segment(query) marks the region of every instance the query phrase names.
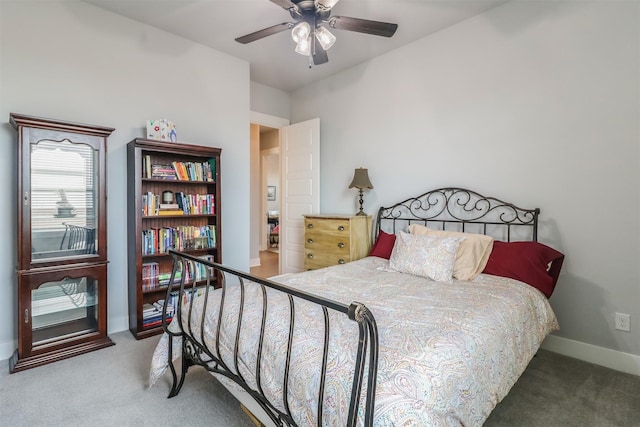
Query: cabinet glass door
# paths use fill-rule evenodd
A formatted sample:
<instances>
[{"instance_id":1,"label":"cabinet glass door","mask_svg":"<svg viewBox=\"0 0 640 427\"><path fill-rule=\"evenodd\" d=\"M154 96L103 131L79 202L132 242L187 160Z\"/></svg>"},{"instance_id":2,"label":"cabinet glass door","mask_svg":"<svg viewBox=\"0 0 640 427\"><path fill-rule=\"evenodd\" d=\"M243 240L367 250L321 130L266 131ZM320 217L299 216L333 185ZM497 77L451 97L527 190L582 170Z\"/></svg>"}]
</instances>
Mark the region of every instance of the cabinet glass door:
<instances>
[{"instance_id":1,"label":"cabinet glass door","mask_svg":"<svg viewBox=\"0 0 640 427\"><path fill-rule=\"evenodd\" d=\"M97 225L98 221L98 152L90 144L70 142L68 138L61 141L57 140L42 139L30 143L30 181L30 195L25 195L25 204L30 198L31 244L31 257L33 261L44 261L83 255L97 255L98 241Z\"/></svg>"},{"instance_id":2,"label":"cabinet glass door","mask_svg":"<svg viewBox=\"0 0 640 427\"><path fill-rule=\"evenodd\" d=\"M66 277L62 280L43 283L33 290L31 294L31 322L33 346L44 345L52 341L69 338L97 331L98 325L98 281L93 278L86 277L70 278Z\"/></svg>"}]
</instances>

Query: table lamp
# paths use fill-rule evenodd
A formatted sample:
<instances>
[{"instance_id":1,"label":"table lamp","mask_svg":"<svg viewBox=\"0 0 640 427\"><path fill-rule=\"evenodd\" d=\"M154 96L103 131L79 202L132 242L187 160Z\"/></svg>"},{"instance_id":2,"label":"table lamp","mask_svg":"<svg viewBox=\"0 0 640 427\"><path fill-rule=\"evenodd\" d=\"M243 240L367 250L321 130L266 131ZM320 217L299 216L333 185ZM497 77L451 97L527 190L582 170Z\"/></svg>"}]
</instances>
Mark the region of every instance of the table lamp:
<instances>
[{"instance_id":1,"label":"table lamp","mask_svg":"<svg viewBox=\"0 0 640 427\"><path fill-rule=\"evenodd\" d=\"M359 188L359 212L355 215L366 215L363 209L363 189L372 189L374 188L370 181L368 174L368 169L364 168L356 168L353 179L351 183L348 188Z\"/></svg>"}]
</instances>

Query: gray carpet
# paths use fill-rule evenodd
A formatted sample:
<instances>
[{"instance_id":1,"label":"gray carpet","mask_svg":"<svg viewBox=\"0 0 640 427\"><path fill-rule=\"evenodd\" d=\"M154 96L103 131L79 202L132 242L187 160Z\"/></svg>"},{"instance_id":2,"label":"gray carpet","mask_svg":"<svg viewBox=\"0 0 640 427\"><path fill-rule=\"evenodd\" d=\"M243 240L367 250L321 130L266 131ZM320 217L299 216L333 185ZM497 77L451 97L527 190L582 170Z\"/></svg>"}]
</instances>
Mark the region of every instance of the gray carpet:
<instances>
[{"instance_id":1,"label":"gray carpet","mask_svg":"<svg viewBox=\"0 0 640 427\"><path fill-rule=\"evenodd\" d=\"M220 384L201 368L192 368L185 385L179 395L171 399L166 398L169 387L168 379L150 388L146 387L149 362L158 337L136 341L128 331L113 334L114 346L37 368L13 374L8 374L8 361L4 361L0 370L0 426L209 426L218 427L252 426L250 420L241 410L238 403ZM486 427L572 426L589 427L640 427L640 378L541 350L507 397L499 404L486 422Z\"/></svg>"}]
</instances>

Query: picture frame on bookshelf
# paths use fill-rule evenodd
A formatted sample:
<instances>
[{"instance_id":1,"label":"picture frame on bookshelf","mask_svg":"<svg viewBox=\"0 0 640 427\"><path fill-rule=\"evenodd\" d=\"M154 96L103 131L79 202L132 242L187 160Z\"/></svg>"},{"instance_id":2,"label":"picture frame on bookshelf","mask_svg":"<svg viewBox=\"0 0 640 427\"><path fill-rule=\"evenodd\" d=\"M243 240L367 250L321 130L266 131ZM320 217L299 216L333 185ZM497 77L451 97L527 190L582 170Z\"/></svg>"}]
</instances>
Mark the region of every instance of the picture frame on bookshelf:
<instances>
[{"instance_id":1,"label":"picture frame on bookshelf","mask_svg":"<svg viewBox=\"0 0 640 427\"><path fill-rule=\"evenodd\" d=\"M276 186L267 186L267 201L275 201L276 199Z\"/></svg>"}]
</instances>

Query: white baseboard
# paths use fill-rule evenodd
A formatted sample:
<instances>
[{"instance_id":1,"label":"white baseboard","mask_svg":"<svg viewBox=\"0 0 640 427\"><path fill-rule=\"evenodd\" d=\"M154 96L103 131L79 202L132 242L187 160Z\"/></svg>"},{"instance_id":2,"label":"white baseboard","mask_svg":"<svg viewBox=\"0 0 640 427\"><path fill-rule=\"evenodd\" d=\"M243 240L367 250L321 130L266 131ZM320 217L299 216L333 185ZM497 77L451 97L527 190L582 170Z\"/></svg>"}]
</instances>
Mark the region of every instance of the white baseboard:
<instances>
[{"instance_id":1,"label":"white baseboard","mask_svg":"<svg viewBox=\"0 0 640 427\"><path fill-rule=\"evenodd\" d=\"M257 267L261 265L260 258L252 258L254 259L250 259L250 267Z\"/></svg>"},{"instance_id":2,"label":"white baseboard","mask_svg":"<svg viewBox=\"0 0 640 427\"><path fill-rule=\"evenodd\" d=\"M17 342L16 342L12 340L10 341L6 341L0 342L0 360L4 360L9 359L17 348Z\"/></svg>"},{"instance_id":3,"label":"white baseboard","mask_svg":"<svg viewBox=\"0 0 640 427\"><path fill-rule=\"evenodd\" d=\"M635 375L640 376L640 356L622 352L581 342L553 335L549 335L542 343L541 348L570 357L619 371Z\"/></svg>"},{"instance_id":4,"label":"white baseboard","mask_svg":"<svg viewBox=\"0 0 640 427\"><path fill-rule=\"evenodd\" d=\"M108 321L108 334L111 334L119 332L128 330L129 328L128 315L127 317L123 316L118 317L113 319L110 318Z\"/></svg>"}]
</instances>

